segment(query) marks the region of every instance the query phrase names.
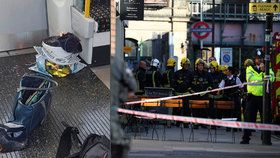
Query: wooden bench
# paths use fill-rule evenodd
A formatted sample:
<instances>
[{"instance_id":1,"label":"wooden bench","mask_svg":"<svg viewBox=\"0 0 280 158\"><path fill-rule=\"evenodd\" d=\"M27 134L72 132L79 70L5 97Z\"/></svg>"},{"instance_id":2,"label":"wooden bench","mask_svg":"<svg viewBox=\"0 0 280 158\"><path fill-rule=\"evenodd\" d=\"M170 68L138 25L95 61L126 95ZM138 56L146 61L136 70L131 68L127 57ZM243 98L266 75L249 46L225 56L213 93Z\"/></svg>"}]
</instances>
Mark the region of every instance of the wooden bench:
<instances>
[{"instance_id":1,"label":"wooden bench","mask_svg":"<svg viewBox=\"0 0 280 158\"><path fill-rule=\"evenodd\" d=\"M170 108L178 107L182 107L183 106L183 102L182 99L171 99L169 100L159 101L151 102L147 102L141 103L141 106L148 107L158 107L160 106ZM151 99L156 99L154 98L141 98L141 101Z\"/></svg>"},{"instance_id":2,"label":"wooden bench","mask_svg":"<svg viewBox=\"0 0 280 158\"><path fill-rule=\"evenodd\" d=\"M182 107L183 105L183 100L181 99L169 99L171 100L166 100L162 101L162 106L169 108L171 108Z\"/></svg>"},{"instance_id":3,"label":"wooden bench","mask_svg":"<svg viewBox=\"0 0 280 158\"><path fill-rule=\"evenodd\" d=\"M154 102L147 102L141 103L141 106L148 107L156 107L161 106L161 105L160 101L156 101ZM150 99L156 99L154 98L141 98L141 102L142 101Z\"/></svg>"},{"instance_id":4,"label":"wooden bench","mask_svg":"<svg viewBox=\"0 0 280 158\"><path fill-rule=\"evenodd\" d=\"M234 109L234 101L214 101L214 104L215 108L219 109L230 110Z\"/></svg>"},{"instance_id":5,"label":"wooden bench","mask_svg":"<svg viewBox=\"0 0 280 158\"><path fill-rule=\"evenodd\" d=\"M209 104L209 100L189 100L189 104L190 106L188 107L195 109L199 109L208 108Z\"/></svg>"}]
</instances>

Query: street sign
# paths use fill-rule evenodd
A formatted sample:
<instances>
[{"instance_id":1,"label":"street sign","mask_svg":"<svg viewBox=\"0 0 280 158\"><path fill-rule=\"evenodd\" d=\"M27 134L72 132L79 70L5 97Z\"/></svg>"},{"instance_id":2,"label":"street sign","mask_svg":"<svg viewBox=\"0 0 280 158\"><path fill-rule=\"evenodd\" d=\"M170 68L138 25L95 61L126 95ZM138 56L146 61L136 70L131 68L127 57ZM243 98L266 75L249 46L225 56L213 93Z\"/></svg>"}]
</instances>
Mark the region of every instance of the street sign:
<instances>
[{"instance_id":1,"label":"street sign","mask_svg":"<svg viewBox=\"0 0 280 158\"><path fill-rule=\"evenodd\" d=\"M120 0L120 16L122 20L143 20L144 16L144 0Z\"/></svg>"},{"instance_id":2,"label":"street sign","mask_svg":"<svg viewBox=\"0 0 280 158\"><path fill-rule=\"evenodd\" d=\"M249 13L280 13L280 4L278 3L249 3Z\"/></svg>"},{"instance_id":3,"label":"street sign","mask_svg":"<svg viewBox=\"0 0 280 158\"><path fill-rule=\"evenodd\" d=\"M201 39L207 38L209 35L211 31L212 33L212 28L209 28L209 26L206 22L202 21L198 21L200 22L196 22L193 26L190 31L193 33L196 38Z\"/></svg>"},{"instance_id":4,"label":"street sign","mask_svg":"<svg viewBox=\"0 0 280 158\"><path fill-rule=\"evenodd\" d=\"M225 65L232 66L232 48L221 48L221 52L220 50L221 54L221 65Z\"/></svg>"}]
</instances>

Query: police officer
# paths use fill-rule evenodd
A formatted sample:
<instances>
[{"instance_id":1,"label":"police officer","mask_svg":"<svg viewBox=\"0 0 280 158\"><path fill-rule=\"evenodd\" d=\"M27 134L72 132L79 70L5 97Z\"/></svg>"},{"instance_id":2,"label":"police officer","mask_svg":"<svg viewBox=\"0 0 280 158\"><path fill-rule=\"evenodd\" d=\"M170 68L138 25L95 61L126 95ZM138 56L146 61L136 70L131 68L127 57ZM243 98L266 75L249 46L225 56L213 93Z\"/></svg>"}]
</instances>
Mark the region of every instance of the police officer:
<instances>
[{"instance_id":1,"label":"police officer","mask_svg":"<svg viewBox=\"0 0 280 158\"><path fill-rule=\"evenodd\" d=\"M144 90L146 79L145 77L146 73L147 65L146 67L146 62L144 61L140 61L139 64L139 66L135 73L135 78L137 82L137 90L136 95L142 95L144 94Z\"/></svg>"},{"instance_id":2,"label":"police officer","mask_svg":"<svg viewBox=\"0 0 280 158\"><path fill-rule=\"evenodd\" d=\"M246 59L244 62L243 68L241 70L239 77L242 83L246 82L246 68L250 66L253 66L254 65L254 61L251 59ZM245 115L246 108L247 98L247 85L244 85L243 88L241 96L242 96L241 104L242 110L243 108L242 112L243 116Z\"/></svg>"},{"instance_id":3,"label":"police officer","mask_svg":"<svg viewBox=\"0 0 280 158\"><path fill-rule=\"evenodd\" d=\"M265 67L263 63L263 54L262 52L258 50L256 55L255 58L255 66L250 66L246 68L246 78L247 82L257 81L261 81L260 82L252 84L248 84L247 86L248 96L247 100L248 99L246 107L245 116L245 122L256 122L257 112L259 111L261 115L261 119L262 118L262 114L263 94L263 82ZM251 130L245 129L243 135L242 140L239 144L249 144L251 134ZM273 81L274 79L274 74L272 70L270 68L270 80Z\"/></svg>"},{"instance_id":4,"label":"police officer","mask_svg":"<svg viewBox=\"0 0 280 158\"><path fill-rule=\"evenodd\" d=\"M241 85L242 83L239 78L235 75L235 69L232 67L228 67L226 71L225 70L226 78L221 81L219 85L219 88L223 88L228 86L239 85L240 85L239 87L231 88L232 89L227 89L223 90L223 98L226 100L234 101L234 111L232 116L225 116L228 117L236 117L239 122L241 117L240 113L241 109L240 104L240 99L239 94L240 90L243 86ZM230 115L229 113L228 115Z\"/></svg>"},{"instance_id":5,"label":"police officer","mask_svg":"<svg viewBox=\"0 0 280 158\"><path fill-rule=\"evenodd\" d=\"M150 66L151 65L150 69L146 72L145 78L146 77L145 87L162 87L162 75L159 70L160 66L160 63L158 59L153 59L152 58Z\"/></svg>"},{"instance_id":6,"label":"police officer","mask_svg":"<svg viewBox=\"0 0 280 158\"><path fill-rule=\"evenodd\" d=\"M163 83L164 87L169 88L173 87L174 81L174 77L176 61L174 58L169 58L167 61L167 68L165 72L163 74Z\"/></svg>"},{"instance_id":7,"label":"police officer","mask_svg":"<svg viewBox=\"0 0 280 158\"><path fill-rule=\"evenodd\" d=\"M199 92L209 90L213 88L211 88L212 84L212 79L208 72L204 70L205 62L200 58L198 58L195 63L195 69L192 82L191 83L191 91L194 92ZM192 113L194 117L207 117L207 114L203 111L199 109L192 109ZM200 95L192 96L192 98L190 99L197 100L208 100L208 94L202 94ZM198 126L194 126L195 129L199 127Z\"/></svg>"},{"instance_id":8,"label":"police officer","mask_svg":"<svg viewBox=\"0 0 280 158\"><path fill-rule=\"evenodd\" d=\"M175 72L174 77L174 83L173 87L176 95L180 95L189 93L189 88L190 88L193 75L193 72L189 70L190 64L190 60L187 58L185 57L181 59L181 67L183 68ZM175 108L173 110L173 114L176 115L190 116L188 105L188 100L185 96L185 98L183 98L183 109ZM177 125L179 125L178 122Z\"/></svg>"}]
</instances>

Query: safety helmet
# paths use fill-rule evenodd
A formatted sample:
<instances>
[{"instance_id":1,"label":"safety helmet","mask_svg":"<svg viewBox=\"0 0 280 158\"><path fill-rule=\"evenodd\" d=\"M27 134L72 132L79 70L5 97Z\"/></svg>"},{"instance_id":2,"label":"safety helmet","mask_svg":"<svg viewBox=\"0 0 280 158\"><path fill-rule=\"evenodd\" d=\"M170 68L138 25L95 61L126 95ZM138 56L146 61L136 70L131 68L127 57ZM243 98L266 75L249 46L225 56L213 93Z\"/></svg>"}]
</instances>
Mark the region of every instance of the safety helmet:
<instances>
[{"instance_id":1,"label":"safety helmet","mask_svg":"<svg viewBox=\"0 0 280 158\"><path fill-rule=\"evenodd\" d=\"M254 63L252 59L246 59L244 62L244 67L246 67L254 65Z\"/></svg>"},{"instance_id":2,"label":"safety helmet","mask_svg":"<svg viewBox=\"0 0 280 158\"><path fill-rule=\"evenodd\" d=\"M181 65L186 64L190 65L190 60L188 58L184 57L181 59Z\"/></svg>"},{"instance_id":3,"label":"safety helmet","mask_svg":"<svg viewBox=\"0 0 280 158\"><path fill-rule=\"evenodd\" d=\"M201 62L204 66L205 64L205 62L200 58L198 58L197 60L196 58L195 65L201 64Z\"/></svg>"},{"instance_id":4,"label":"safety helmet","mask_svg":"<svg viewBox=\"0 0 280 158\"><path fill-rule=\"evenodd\" d=\"M210 66L213 66L217 71L218 69L218 67L219 65L217 61L211 61L210 64Z\"/></svg>"},{"instance_id":5,"label":"safety helmet","mask_svg":"<svg viewBox=\"0 0 280 158\"><path fill-rule=\"evenodd\" d=\"M153 66L159 68L160 64L159 60L155 58L156 59L152 59L151 62L151 66Z\"/></svg>"},{"instance_id":6,"label":"safety helmet","mask_svg":"<svg viewBox=\"0 0 280 158\"><path fill-rule=\"evenodd\" d=\"M169 66L174 67L176 63L176 60L173 58L169 58L167 61L167 66Z\"/></svg>"},{"instance_id":7,"label":"safety helmet","mask_svg":"<svg viewBox=\"0 0 280 158\"><path fill-rule=\"evenodd\" d=\"M219 67L219 71L223 71L222 72L228 69L228 65L220 65Z\"/></svg>"}]
</instances>

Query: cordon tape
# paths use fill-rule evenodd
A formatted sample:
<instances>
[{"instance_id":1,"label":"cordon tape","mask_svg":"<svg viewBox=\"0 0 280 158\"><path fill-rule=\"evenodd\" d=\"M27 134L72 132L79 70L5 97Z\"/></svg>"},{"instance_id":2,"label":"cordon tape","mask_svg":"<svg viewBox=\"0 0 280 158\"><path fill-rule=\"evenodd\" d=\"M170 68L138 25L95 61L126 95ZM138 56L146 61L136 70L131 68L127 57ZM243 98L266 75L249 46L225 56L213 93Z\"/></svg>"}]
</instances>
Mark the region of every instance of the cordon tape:
<instances>
[{"instance_id":1,"label":"cordon tape","mask_svg":"<svg viewBox=\"0 0 280 158\"><path fill-rule=\"evenodd\" d=\"M267 124L257 123L253 123L234 121L229 121L217 119L208 119L204 118L188 117L181 116L169 115L161 114L145 112L130 110L119 108L117 110L118 112L128 114L133 115L150 118L155 119L159 119L175 121L187 122L194 123L202 124L219 126L235 128L254 129L262 130L275 131L280 131L280 126L278 125Z\"/></svg>"},{"instance_id":2,"label":"cordon tape","mask_svg":"<svg viewBox=\"0 0 280 158\"><path fill-rule=\"evenodd\" d=\"M255 123L246 122L234 121L235 119L231 119L227 120L203 118L190 117L180 116L161 114L146 112L131 110L120 108L116 110L120 113L139 116L144 117L155 119L161 119L166 120L177 121L195 123L202 124L219 126L235 128L254 129L260 130L275 131L280 131L280 126L271 124ZM239 87L246 85L254 84L263 81L254 81L252 82L245 82L241 84L219 88L211 90L182 95L167 97L152 99L146 99L146 100L127 102L123 104L128 105L139 104L141 103L154 102L167 100L186 97L197 95L205 95L205 94L219 91L232 88Z\"/></svg>"}]
</instances>

